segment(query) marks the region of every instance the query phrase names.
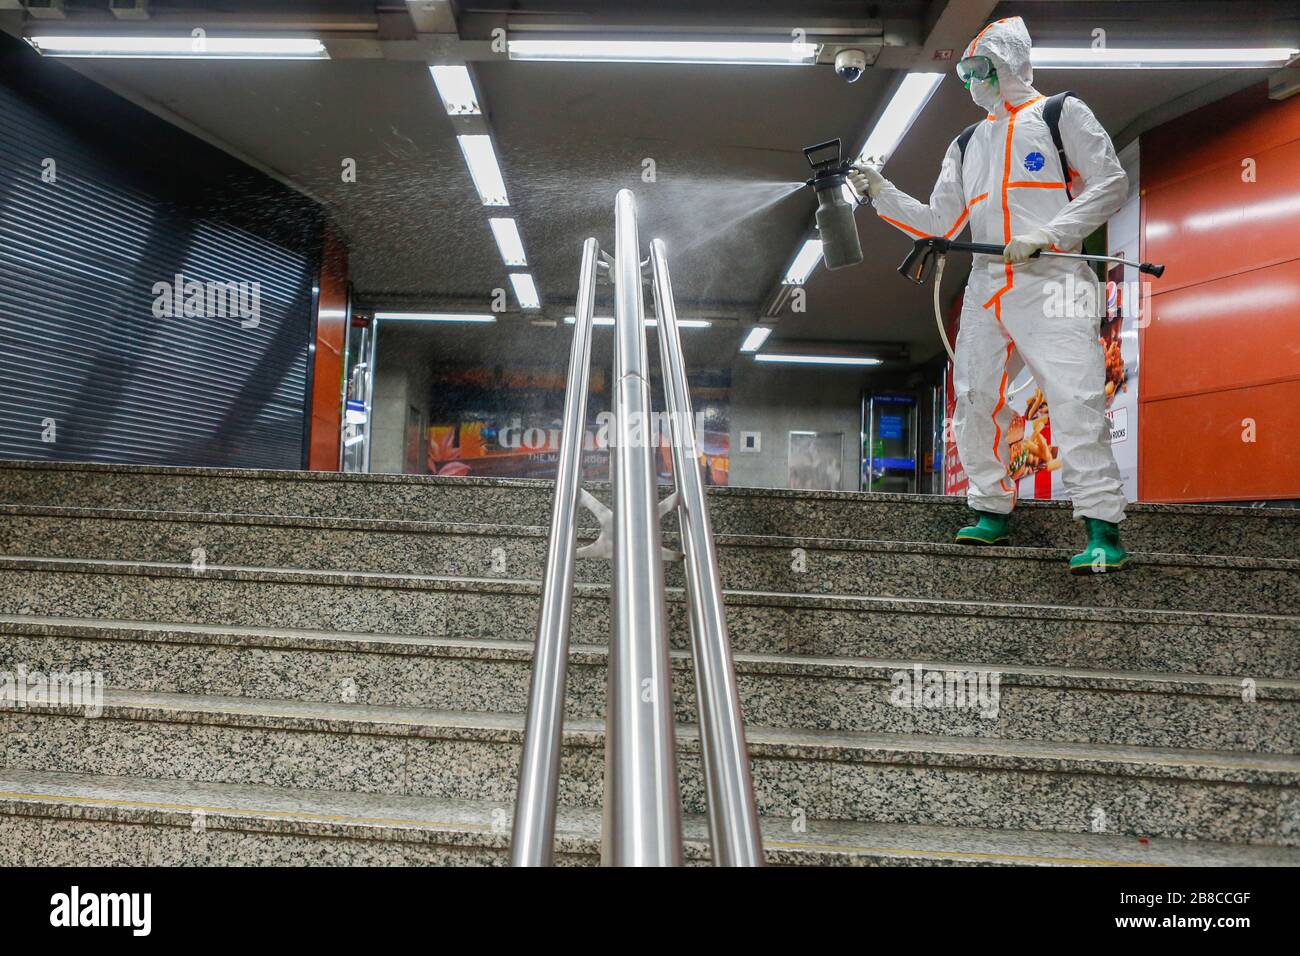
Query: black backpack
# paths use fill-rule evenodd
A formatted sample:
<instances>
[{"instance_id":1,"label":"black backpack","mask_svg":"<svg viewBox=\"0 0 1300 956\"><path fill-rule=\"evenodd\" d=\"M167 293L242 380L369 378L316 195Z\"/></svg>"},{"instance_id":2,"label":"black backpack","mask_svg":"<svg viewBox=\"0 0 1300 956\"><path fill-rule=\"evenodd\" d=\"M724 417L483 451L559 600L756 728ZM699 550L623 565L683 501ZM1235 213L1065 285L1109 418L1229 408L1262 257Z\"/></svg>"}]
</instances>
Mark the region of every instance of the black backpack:
<instances>
[{"instance_id":1,"label":"black backpack","mask_svg":"<svg viewBox=\"0 0 1300 956\"><path fill-rule=\"evenodd\" d=\"M1065 100L1070 97L1078 98L1072 91L1064 91L1048 98L1043 107L1043 117L1050 131L1059 158L1068 199L1073 198L1069 188L1070 168L1065 152L1059 129L1060 118ZM965 128L956 140L963 162L967 145L980 123L976 122Z\"/></svg>"}]
</instances>

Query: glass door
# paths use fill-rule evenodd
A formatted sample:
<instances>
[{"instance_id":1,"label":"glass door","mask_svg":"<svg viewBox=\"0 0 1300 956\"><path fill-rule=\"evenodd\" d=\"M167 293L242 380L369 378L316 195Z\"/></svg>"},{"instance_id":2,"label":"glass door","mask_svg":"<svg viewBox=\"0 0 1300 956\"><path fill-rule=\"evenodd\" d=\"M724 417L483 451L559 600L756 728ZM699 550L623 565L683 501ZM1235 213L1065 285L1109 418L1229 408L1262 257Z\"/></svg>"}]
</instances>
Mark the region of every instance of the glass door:
<instances>
[{"instance_id":1,"label":"glass door","mask_svg":"<svg viewBox=\"0 0 1300 956\"><path fill-rule=\"evenodd\" d=\"M917 403L915 397L903 395L864 395L863 407L861 491L912 493L917 491L916 431Z\"/></svg>"}]
</instances>

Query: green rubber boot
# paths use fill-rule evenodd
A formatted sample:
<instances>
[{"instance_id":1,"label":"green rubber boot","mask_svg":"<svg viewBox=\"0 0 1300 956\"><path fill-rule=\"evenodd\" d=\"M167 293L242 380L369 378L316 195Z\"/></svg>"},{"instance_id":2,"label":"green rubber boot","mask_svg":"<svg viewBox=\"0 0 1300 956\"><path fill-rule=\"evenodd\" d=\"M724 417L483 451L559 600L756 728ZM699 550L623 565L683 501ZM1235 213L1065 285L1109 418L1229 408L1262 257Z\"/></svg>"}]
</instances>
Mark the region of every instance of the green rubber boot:
<instances>
[{"instance_id":1,"label":"green rubber boot","mask_svg":"<svg viewBox=\"0 0 1300 956\"><path fill-rule=\"evenodd\" d=\"M994 545L1007 542L1009 538L1009 528L1010 514L989 513L975 510L978 520L974 525L963 527L956 533L955 539L957 543L981 546Z\"/></svg>"},{"instance_id":2,"label":"green rubber boot","mask_svg":"<svg viewBox=\"0 0 1300 956\"><path fill-rule=\"evenodd\" d=\"M1129 555L1120 542L1118 524L1108 522L1092 518L1084 518L1089 538L1087 546L1084 551L1072 557L1069 563L1070 574L1103 573L1121 571L1126 567Z\"/></svg>"}]
</instances>

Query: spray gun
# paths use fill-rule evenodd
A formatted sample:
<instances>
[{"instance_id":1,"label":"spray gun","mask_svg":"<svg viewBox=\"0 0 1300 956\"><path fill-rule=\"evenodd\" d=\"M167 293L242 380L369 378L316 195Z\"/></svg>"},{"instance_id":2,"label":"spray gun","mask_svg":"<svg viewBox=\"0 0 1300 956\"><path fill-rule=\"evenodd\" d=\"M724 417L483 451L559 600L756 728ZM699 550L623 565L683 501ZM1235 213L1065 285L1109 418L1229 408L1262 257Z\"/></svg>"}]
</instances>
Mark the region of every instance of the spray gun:
<instances>
[{"instance_id":1,"label":"spray gun","mask_svg":"<svg viewBox=\"0 0 1300 956\"><path fill-rule=\"evenodd\" d=\"M861 263L863 256L854 217L854 206L843 198L843 188L851 165L842 160L841 142L839 138L805 148L804 153L815 174L805 183L814 189L818 201L816 224L822 243L822 255L826 267L831 270Z\"/></svg>"},{"instance_id":2,"label":"spray gun","mask_svg":"<svg viewBox=\"0 0 1300 956\"><path fill-rule=\"evenodd\" d=\"M928 279L932 263L938 260L934 278L934 294L935 314L940 336L950 359L956 360L943 323L940 302L940 287L947 253L953 251L1002 257L1005 247L995 244L958 242L938 237L925 237L915 240L912 249L897 271L920 286ZM1034 253L1031 258L1050 257L1099 262L1111 262L1135 269L1158 278L1163 274L1165 266L1160 264L1134 262L1121 257L1042 251Z\"/></svg>"}]
</instances>

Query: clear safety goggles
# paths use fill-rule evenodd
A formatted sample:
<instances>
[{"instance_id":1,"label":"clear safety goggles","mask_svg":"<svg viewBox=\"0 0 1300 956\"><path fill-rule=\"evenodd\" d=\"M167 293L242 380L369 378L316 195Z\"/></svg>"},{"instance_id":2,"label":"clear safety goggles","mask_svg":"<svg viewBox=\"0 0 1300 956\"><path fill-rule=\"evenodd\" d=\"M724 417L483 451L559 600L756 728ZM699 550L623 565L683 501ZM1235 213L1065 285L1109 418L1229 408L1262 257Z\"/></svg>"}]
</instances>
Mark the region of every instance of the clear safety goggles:
<instances>
[{"instance_id":1,"label":"clear safety goggles","mask_svg":"<svg viewBox=\"0 0 1300 956\"><path fill-rule=\"evenodd\" d=\"M990 58L985 56L971 56L958 61L956 68L957 75L961 81L968 84L973 80L987 80L996 75L996 71Z\"/></svg>"}]
</instances>

